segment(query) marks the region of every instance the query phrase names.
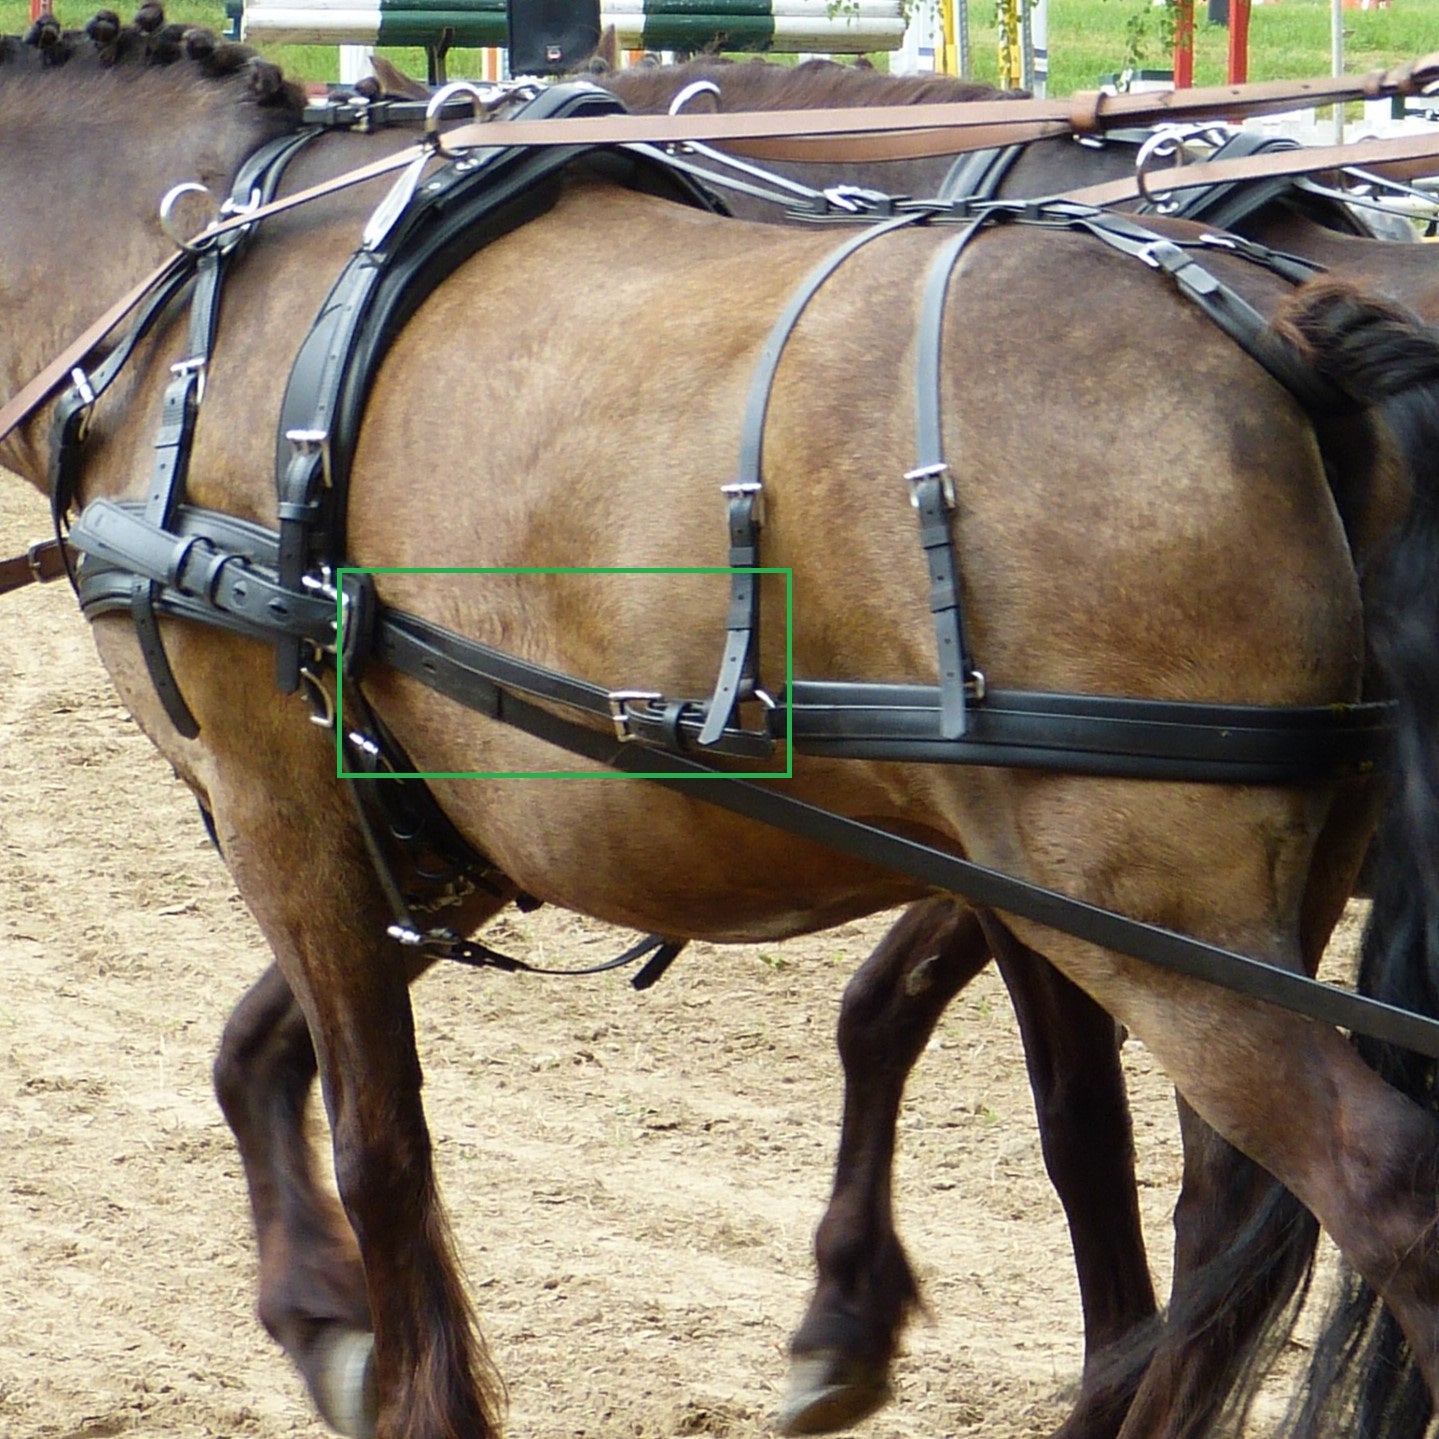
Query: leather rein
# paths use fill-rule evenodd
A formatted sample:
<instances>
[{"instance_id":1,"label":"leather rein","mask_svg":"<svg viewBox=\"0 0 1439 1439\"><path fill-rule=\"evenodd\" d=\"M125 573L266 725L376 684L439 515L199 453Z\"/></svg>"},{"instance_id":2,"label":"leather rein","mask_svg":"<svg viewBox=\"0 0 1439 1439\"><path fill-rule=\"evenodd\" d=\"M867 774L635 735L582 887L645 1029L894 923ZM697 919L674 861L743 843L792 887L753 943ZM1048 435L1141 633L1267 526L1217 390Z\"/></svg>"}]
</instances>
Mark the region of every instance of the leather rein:
<instances>
[{"instance_id":1,"label":"leather rein","mask_svg":"<svg viewBox=\"0 0 1439 1439\"><path fill-rule=\"evenodd\" d=\"M331 586L312 573L287 583L285 513L308 525L304 483L287 502L288 476L281 470L281 535L182 505L183 476L157 478L147 503L95 502L84 509L72 537L86 553L87 613L143 605L265 638L284 656L294 641L356 686L365 659L394 665L453 698L581 756L673 786L697 775L726 776L731 783L701 787L706 800L944 889L1153 962L1439 1058L1439 1022L1033 886L729 774L723 756L753 753L756 741L773 748L777 717L789 725L828 710L843 715L841 726L816 719L809 733L818 753L983 764L1035 764L1080 772L1237 782L1299 783L1336 772L1367 773L1382 744L1385 706L1360 705L1283 710L1055 695L987 696L964 639L947 518L951 500L937 436L925 432L938 357L937 326L920 344L918 463L908 476L929 561L941 676L940 687L793 683L779 704L762 693L755 668L758 586L740 584L740 570L757 568L759 479L731 487L731 568L735 575L726 659L709 704L603 691L534 667L378 605L368 585ZM1265 343L1262 320L1179 247L1127 221L1082 207L1056 207L1044 222L1081 230L1161 271L1307 404L1322 407L1325 398ZM603 147L600 129L647 117L607 116L470 127L283 201L260 204L210 229L191 253L208 254L223 236L301 202L408 164L415 167L409 198L430 159L447 159L471 130L483 138L487 160L534 144ZM929 285L939 309L956 256L983 224L1042 217L1043 204L990 207L940 250ZM817 269L777 326L768 348L778 352L810 296L854 249L901 223L927 223L931 215L914 213L864 232ZM31 411L69 375L83 392L85 350L74 347L31 384ZM767 389L757 380L745 429L757 470ZM607 715L611 731L556 716L528 695ZM764 697L770 718L761 732L735 727L739 702ZM248 616L228 613L222 596L250 608L251 579L277 601ZM293 430L291 466L302 481L320 461ZM1236 770L1231 737L1261 731L1259 748ZM384 751L383 726L348 737L361 750ZM411 927L405 943L445 943L446 933ZM906 708L921 718L911 733L887 717ZM771 134L797 117L765 117L754 132ZM1085 729L1094 720L1090 762L1072 735ZM661 125L726 118L754 122L745 117L662 117ZM1149 738L1136 758L1122 743L1148 732ZM0 410L0 439L21 418ZM368 772L404 776L392 759ZM803 724L786 734L805 753ZM571 157L559 155L540 172L557 172ZM1309 748L1297 761L1286 752L1307 738ZM1328 745L1336 739L1348 752L1336 763ZM695 751L707 740L720 761ZM1192 752L1215 749L1217 765Z\"/></svg>"}]
</instances>

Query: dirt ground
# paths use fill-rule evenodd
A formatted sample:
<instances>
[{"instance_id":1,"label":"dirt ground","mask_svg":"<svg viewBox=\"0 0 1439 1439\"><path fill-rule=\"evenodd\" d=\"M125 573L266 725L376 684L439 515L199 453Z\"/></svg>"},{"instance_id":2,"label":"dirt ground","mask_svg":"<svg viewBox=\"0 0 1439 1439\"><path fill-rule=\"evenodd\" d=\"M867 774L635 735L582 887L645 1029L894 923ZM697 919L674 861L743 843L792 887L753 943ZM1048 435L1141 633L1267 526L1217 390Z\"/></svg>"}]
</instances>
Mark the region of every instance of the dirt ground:
<instances>
[{"instance_id":1,"label":"dirt ground","mask_svg":"<svg viewBox=\"0 0 1439 1439\"><path fill-rule=\"evenodd\" d=\"M0 600L0 1435L15 1439L97 1439L118 1434L193 1439L324 1435L295 1376L253 1317L254 1254L237 1158L209 1087L209 1064L225 1015L268 958L184 791L116 704L68 590L58 585ZM808 1296L811 1236L827 1193L841 1093L831 1034L844 981L886 926L884 918L772 948L692 949L655 990L636 996L622 975L568 980L450 970L429 975L414 992L439 1169L474 1296L510 1389L510 1432L531 1439L765 1435L785 1372L786 1343ZM898 1213L934 1316L910 1335L893 1405L862 1430L878 1439L950 1436L1026 1439L1050 1432L1079 1369L1080 1320L1065 1228L1041 1166L1018 1041L1003 989L988 973L954 1005L914 1079L904 1111ZM1126 1045L1142 1168L1142 1194L1156 1274L1167 1285L1168 1216L1179 1171L1171 1097L1148 1054ZM531 959L578 966L614 951L616 935L556 911L494 925L491 941ZM44 508L34 495L0 484L0 556L45 532Z\"/></svg>"}]
</instances>

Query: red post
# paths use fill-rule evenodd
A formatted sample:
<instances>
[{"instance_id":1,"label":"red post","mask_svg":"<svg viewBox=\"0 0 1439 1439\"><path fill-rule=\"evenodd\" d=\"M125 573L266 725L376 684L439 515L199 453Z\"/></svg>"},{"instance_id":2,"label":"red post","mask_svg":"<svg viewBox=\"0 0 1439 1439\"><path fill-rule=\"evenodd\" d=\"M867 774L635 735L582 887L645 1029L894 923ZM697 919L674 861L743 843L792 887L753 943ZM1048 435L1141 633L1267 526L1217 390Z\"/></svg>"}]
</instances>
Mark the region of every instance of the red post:
<instances>
[{"instance_id":1,"label":"red post","mask_svg":"<svg viewBox=\"0 0 1439 1439\"><path fill-rule=\"evenodd\" d=\"M30 18L32 22L40 19L42 15L53 13L53 0L30 0Z\"/></svg>"},{"instance_id":2,"label":"red post","mask_svg":"<svg viewBox=\"0 0 1439 1439\"><path fill-rule=\"evenodd\" d=\"M1193 0L1173 0L1174 18L1174 38L1173 59L1174 81L1176 90L1193 87L1194 8Z\"/></svg>"},{"instance_id":3,"label":"red post","mask_svg":"<svg viewBox=\"0 0 1439 1439\"><path fill-rule=\"evenodd\" d=\"M1229 84L1244 84L1247 80L1247 55L1251 0L1229 0L1228 66L1227 71Z\"/></svg>"}]
</instances>

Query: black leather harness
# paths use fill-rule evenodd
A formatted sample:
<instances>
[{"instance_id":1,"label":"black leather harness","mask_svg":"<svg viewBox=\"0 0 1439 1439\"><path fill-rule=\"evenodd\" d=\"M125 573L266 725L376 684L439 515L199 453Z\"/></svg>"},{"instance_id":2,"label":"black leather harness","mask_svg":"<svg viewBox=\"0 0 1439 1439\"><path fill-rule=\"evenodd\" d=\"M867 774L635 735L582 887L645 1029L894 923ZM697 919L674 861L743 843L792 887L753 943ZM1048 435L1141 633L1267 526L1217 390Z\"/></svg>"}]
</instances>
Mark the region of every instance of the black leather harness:
<instances>
[{"instance_id":1,"label":"black leather harness","mask_svg":"<svg viewBox=\"0 0 1439 1439\"><path fill-rule=\"evenodd\" d=\"M321 694L326 670L343 674L346 696L345 746L355 772L381 775L409 769L363 701L364 664L388 664L465 705L616 770L668 774L655 782L676 786L775 754L786 737L797 754L1041 768L1131 778L1298 785L1372 773L1384 754L1389 710L1379 703L1277 708L987 690L968 648L949 518L955 501L939 429L939 341L944 298L959 254L990 223L1040 223L1081 230L1162 272L1311 409L1322 410L1336 399L1268 333L1263 319L1181 247L1133 221L1071 206L997 205L963 216L963 227L937 251L926 287L917 372L916 465L907 473L928 561L941 677L937 686L791 680L773 695L760 685L758 647L763 425L771 384L787 339L816 290L855 251L899 227L952 217L940 202L855 234L809 276L771 331L750 390L736 484L729 486L732 592L721 670L709 700L611 691L505 654L379 603L365 575L337 588L349 461L369 384L389 343L418 304L466 255L552 205L564 169L576 163L597 165L656 192L706 204L693 185L659 167L655 154L495 148L465 154L427 177L417 163L380 207L300 351L285 398L277 456L279 532L182 504L184 464L164 460L167 479L145 502L94 501L81 512L69 539L85 557L77 582L87 616L135 606L228 629L275 645L281 689L307 681ZM969 898L1439 1057L1439 1024L1026 884L741 779L688 792ZM590 87L555 87L541 103L548 113L615 102ZM398 939L463 950L446 930L421 931L397 892ZM57 466L56 513L68 507L78 466L72 445ZM432 848L459 841L433 803ZM739 706L758 699L762 722L745 728ZM570 708L579 718L563 718L535 700Z\"/></svg>"}]
</instances>

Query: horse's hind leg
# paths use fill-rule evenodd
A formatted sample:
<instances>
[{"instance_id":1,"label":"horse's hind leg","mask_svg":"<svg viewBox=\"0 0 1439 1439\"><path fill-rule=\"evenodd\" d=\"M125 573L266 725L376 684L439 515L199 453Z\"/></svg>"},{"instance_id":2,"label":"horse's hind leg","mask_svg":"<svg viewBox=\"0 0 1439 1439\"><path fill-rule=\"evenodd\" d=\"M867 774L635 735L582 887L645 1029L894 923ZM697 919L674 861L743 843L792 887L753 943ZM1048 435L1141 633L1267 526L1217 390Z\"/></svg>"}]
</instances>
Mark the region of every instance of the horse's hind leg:
<instances>
[{"instance_id":1,"label":"horse's hind leg","mask_svg":"<svg viewBox=\"0 0 1439 1439\"><path fill-rule=\"evenodd\" d=\"M237 1143L249 1191L259 1257L259 1317L296 1365L324 1419L342 1434L360 1436L372 1430L375 1404L369 1367L371 1323L363 1268L352 1231L335 1198L316 1180L315 1157L305 1128L308 1100L316 1072L315 1054L303 1014L280 970L272 965L240 1002L226 1026L214 1067L215 1090Z\"/></svg>"},{"instance_id":2,"label":"horse's hind leg","mask_svg":"<svg viewBox=\"0 0 1439 1439\"><path fill-rule=\"evenodd\" d=\"M1139 1333L1087 1371L1079 1403L1054 1439L1082 1439L1115 1433L1128 1414L1129 1433L1148 1436L1208 1435L1232 1390L1245 1388L1241 1375L1247 1366L1265 1367L1266 1354L1284 1335L1277 1321L1306 1283L1315 1241L1313 1217L1275 1180L1211 1130L1180 1097L1178 1106L1184 1157L1183 1185L1174 1213L1174 1284L1163 1328ZM1346 785L1335 798L1308 872L1299 927L1305 968L1313 974L1355 882L1381 795L1377 785Z\"/></svg>"},{"instance_id":3,"label":"horse's hind leg","mask_svg":"<svg viewBox=\"0 0 1439 1439\"><path fill-rule=\"evenodd\" d=\"M1037 944L1146 1043L1202 1119L1292 1191L1389 1302L1434 1381L1439 1353L1439 1256L1433 1241L1439 1132L1417 1108L1382 1083L1337 1032L1272 1007L1015 920L1016 933ZM1054 843L1045 820L1099 834L1084 802L1058 803L1051 812L1031 805L1024 819L1031 878L1065 892L1087 894L1278 965L1300 969L1301 894L1310 868L1312 811L1303 796L1269 791L1181 792L1183 823L1166 832L1158 800L1127 809L1132 830L1116 826L1124 798L1095 787L1118 847ZM1288 1251L1281 1259L1301 1272L1312 1245L1312 1227L1280 1221L1268 1228L1265 1240ZM1159 1425L1135 1411L1122 1433L1203 1435L1211 1429L1170 1413ZM1271 1337L1270 1312L1261 1327L1241 1336L1247 1352L1231 1356L1226 1382L1243 1373L1244 1359ZM1063 781L1050 781L1045 794L1079 802ZM1237 1272L1235 1284L1251 1288L1255 1276ZM1146 858L1143 867L1119 862L1138 853ZM1221 1296L1211 1312L1227 1313Z\"/></svg>"}]
</instances>

